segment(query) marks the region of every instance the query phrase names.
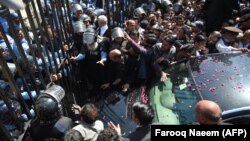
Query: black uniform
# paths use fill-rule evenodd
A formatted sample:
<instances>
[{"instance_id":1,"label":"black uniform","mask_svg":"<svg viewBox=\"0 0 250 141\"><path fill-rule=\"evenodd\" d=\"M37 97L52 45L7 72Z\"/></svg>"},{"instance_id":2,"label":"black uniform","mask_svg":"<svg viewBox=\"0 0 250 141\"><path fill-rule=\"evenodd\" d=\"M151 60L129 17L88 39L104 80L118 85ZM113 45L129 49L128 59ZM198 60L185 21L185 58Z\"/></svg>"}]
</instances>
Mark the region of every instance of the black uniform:
<instances>
[{"instance_id":1,"label":"black uniform","mask_svg":"<svg viewBox=\"0 0 250 141\"><path fill-rule=\"evenodd\" d=\"M39 123L41 122L37 119L34 120L31 125L30 132L31 136L34 141L44 141L46 139L62 139L62 138L66 132L67 131L73 127L73 123L71 119L66 117L61 117L56 123L48 125L43 125Z\"/></svg>"}]
</instances>

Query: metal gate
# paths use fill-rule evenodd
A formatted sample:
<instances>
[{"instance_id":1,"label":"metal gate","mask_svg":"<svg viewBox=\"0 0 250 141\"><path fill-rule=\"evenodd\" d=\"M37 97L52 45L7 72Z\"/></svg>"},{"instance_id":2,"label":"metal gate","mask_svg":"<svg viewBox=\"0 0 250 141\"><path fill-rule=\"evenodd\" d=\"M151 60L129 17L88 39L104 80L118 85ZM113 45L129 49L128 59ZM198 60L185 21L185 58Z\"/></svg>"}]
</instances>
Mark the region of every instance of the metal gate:
<instances>
[{"instance_id":1,"label":"metal gate","mask_svg":"<svg viewBox=\"0 0 250 141\"><path fill-rule=\"evenodd\" d=\"M59 72L64 77L52 83L62 86L65 90L66 94L64 100L62 101L64 115L70 116L71 105L74 103L80 104L84 102L86 94L82 88L83 83L80 82L76 79L78 78L77 73L72 73L72 65L65 63L69 57L70 59L70 54L66 52L63 52L65 45L72 46L72 25L69 0L22 0L0 0L0 41L0 79L7 83L8 91L3 91L6 89L1 89L0 94L0 104L5 104L10 113L10 123L14 125L16 130L21 131L17 135L17 140L21 140L32 118L34 118L34 103L35 99L41 92L41 90L45 90L50 83L52 78L60 77ZM103 0L101 4L107 13L108 20L110 28L117 26L123 26L124 21L128 19L130 11L135 7L131 0ZM1 141L9 140L13 140L15 133L10 134L9 129L6 128L5 121L0 120L0 129ZM18 116L16 107L11 103L10 98L6 93L10 93L14 96L16 101L20 104L21 113L27 116L25 122L20 121L20 116ZM25 46L26 44L29 48L27 52L20 37L26 39ZM42 41L46 42L46 46L42 45ZM20 52L18 58L16 52ZM46 4L50 1L50 5ZM7 33L11 34L11 38Z\"/></svg>"}]
</instances>

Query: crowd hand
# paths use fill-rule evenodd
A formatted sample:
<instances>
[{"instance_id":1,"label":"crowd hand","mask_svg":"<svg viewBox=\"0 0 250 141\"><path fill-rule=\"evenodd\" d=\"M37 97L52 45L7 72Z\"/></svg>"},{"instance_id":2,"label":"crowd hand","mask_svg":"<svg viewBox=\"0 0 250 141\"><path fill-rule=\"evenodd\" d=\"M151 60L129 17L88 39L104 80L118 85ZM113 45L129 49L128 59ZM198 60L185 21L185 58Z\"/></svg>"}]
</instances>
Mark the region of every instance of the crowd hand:
<instances>
[{"instance_id":1,"label":"crowd hand","mask_svg":"<svg viewBox=\"0 0 250 141\"><path fill-rule=\"evenodd\" d=\"M62 74L60 73L56 73L58 74L53 74L50 78L52 83L53 82L54 82L62 78Z\"/></svg>"},{"instance_id":2,"label":"crowd hand","mask_svg":"<svg viewBox=\"0 0 250 141\"><path fill-rule=\"evenodd\" d=\"M115 80L112 84L113 85L118 85L121 81L121 79L119 78Z\"/></svg>"},{"instance_id":3,"label":"crowd hand","mask_svg":"<svg viewBox=\"0 0 250 141\"><path fill-rule=\"evenodd\" d=\"M63 47L63 51L66 52L69 50L69 47L66 43Z\"/></svg>"},{"instance_id":4,"label":"crowd hand","mask_svg":"<svg viewBox=\"0 0 250 141\"><path fill-rule=\"evenodd\" d=\"M177 63L177 61L174 61L169 64L172 65L173 65Z\"/></svg>"},{"instance_id":5,"label":"crowd hand","mask_svg":"<svg viewBox=\"0 0 250 141\"><path fill-rule=\"evenodd\" d=\"M104 61L105 60L99 60L101 61L97 61L96 63L101 65L104 66L105 66Z\"/></svg>"},{"instance_id":6,"label":"crowd hand","mask_svg":"<svg viewBox=\"0 0 250 141\"><path fill-rule=\"evenodd\" d=\"M109 123L108 121L108 124L109 128L110 128L115 131L118 136L121 137L121 129L118 123L117 126L113 124L114 123L110 121Z\"/></svg>"},{"instance_id":7,"label":"crowd hand","mask_svg":"<svg viewBox=\"0 0 250 141\"><path fill-rule=\"evenodd\" d=\"M169 75L168 73L162 72L161 75L160 81L163 82L167 80Z\"/></svg>"},{"instance_id":8,"label":"crowd hand","mask_svg":"<svg viewBox=\"0 0 250 141\"><path fill-rule=\"evenodd\" d=\"M122 86L122 90L123 92L127 92L130 87L131 86L127 83Z\"/></svg>"},{"instance_id":9,"label":"crowd hand","mask_svg":"<svg viewBox=\"0 0 250 141\"><path fill-rule=\"evenodd\" d=\"M132 40L130 36L129 36L127 32L124 32L124 37L129 40Z\"/></svg>"},{"instance_id":10,"label":"crowd hand","mask_svg":"<svg viewBox=\"0 0 250 141\"><path fill-rule=\"evenodd\" d=\"M243 52L248 52L250 51L246 48L241 48L240 50Z\"/></svg>"},{"instance_id":11,"label":"crowd hand","mask_svg":"<svg viewBox=\"0 0 250 141\"><path fill-rule=\"evenodd\" d=\"M159 57L155 62L155 63L159 63L163 61L164 59L164 57Z\"/></svg>"},{"instance_id":12,"label":"crowd hand","mask_svg":"<svg viewBox=\"0 0 250 141\"><path fill-rule=\"evenodd\" d=\"M5 51L2 52L3 58L7 58L9 54L9 52Z\"/></svg>"},{"instance_id":13,"label":"crowd hand","mask_svg":"<svg viewBox=\"0 0 250 141\"><path fill-rule=\"evenodd\" d=\"M75 104L73 104L71 108L74 113L76 114L81 112L81 107L79 105Z\"/></svg>"},{"instance_id":14,"label":"crowd hand","mask_svg":"<svg viewBox=\"0 0 250 141\"><path fill-rule=\"evenodd\" d=\"M76 57L72 56L70 59L71 62L76 62Z\"/></svg>"},{"instance_id":15,"label":"crowd hand","mask_svg":"<svg viewBox=\"0 0 250 141\"><path fill-rule=\"evenodd\" d=\"M106 89L110 87L110 83L106 83L101 85L101 89Z\"/></svg>"}]
</instances>

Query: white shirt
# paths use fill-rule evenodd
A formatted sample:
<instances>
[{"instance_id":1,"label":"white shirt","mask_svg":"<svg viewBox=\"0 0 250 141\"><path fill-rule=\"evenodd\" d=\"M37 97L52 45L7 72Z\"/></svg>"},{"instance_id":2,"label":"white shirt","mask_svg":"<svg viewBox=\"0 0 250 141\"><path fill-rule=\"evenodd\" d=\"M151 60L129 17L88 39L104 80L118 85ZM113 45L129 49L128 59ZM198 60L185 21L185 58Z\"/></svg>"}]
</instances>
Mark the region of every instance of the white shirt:
<instances>
[{"instance_id":1,"label":"white shirt","mask_svg":"<svg viewBox=\"0 0 250 141\"><path fill-rule=\"evenodd\" d=\"M201 56L200 51L202 50L196 50L195 55L197 56Z\"/></svg>"},{"instance_id":2,"label":"white shirt","mask_svg":"<svg viewBox=\"0 0 250 141\"><path fill-rule=\"evenodd\" d=\"M100 36L104 36L103 35L106 31L108 28L108 27L109 26L105 25L101 27L100 30Z\"/></svg>"},{"instance_id":3,"label":"white shirt","mask_svg":"<svg viewBox=\"0 0 250 141\"><path fill-rule=\"evenodd\" d=\"M224 42L221 38L216 44L216 49L221 53L227 53L232 52L233 47L231 46L224 45L226 44Z\"/></svg>"}]
</instances>

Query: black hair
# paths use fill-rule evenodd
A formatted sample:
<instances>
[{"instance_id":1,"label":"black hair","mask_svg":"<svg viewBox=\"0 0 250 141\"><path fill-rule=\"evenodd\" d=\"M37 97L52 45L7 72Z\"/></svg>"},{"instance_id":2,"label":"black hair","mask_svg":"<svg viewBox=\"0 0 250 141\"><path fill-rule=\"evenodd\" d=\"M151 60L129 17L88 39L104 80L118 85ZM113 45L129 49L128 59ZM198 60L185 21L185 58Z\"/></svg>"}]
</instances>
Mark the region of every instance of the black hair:
<instances>
[{"instance_id":1,"label":"black hair","mask_svg":"<svg viewBox=\"0 0 250 141\"><path fill-rule=\"evenodd\" d=\"M138 118L140 122L140 125L147 125L151 124L154 118L154 112L153 108L149 105L146 105L139 102L135 102L137 103L134 103L132 108L134 113L137 119Z\"/></svg>"},{"instance_id":2,"label":"black hair","mask_svg":"<svg viewBox=\"0 0 250 141\"><path fill-rule=\"evenodd\" d=\"M144 37L146 41L146 43L150 45L154 45L157 41L157 38L155 34L146 34Z\"/></svg>"},{"instance_id":3,"label":"black hair","mask_svg":"<svg viewBox=\"0 0 250 141\"><path fill-rule=\"evenodd\" d=\"M72 129L68 131L67 131L64 137L64 141L84 141L84 139L80 132L76 130Z\"/></svg>"},{"instance_id":4,"label":"black hair","mask_svg":"<svg viewBox=\"0 0 250 141\"><path fill-rule=\"evenodd\" d=\"M176 36L173 34L168 34L170 35L166 35L164 38L164 40L168 42L172 45L174 44L176 40Z\"/></svg>"},{"instance_id":5,"label":"black hair","mask_svg":"<svg viewBox=\"0 0 250 141\"><path fill-rule=\"evenodd\" d=\"M153 26L157 24L157 21L155 19L151 19L150 21L150 25Z\"/></svg>"},{"instance_id":6,"label":"black hair","mask_svg":"<svg viewBox=\"0 0 250 141\"><path fill-rule=\"evenodd\" d=\"M194 42L196 43L197 42L206 41L206 37L205 36L201 34L197 34L195 37Z\"/></svg>"},{"instance_id":7,"label":"black hair","mask_svg":"<svg viewBox=\"0 0 250 141\"><path fill-rule=\"evenodd\" d=\"M140 27L144 29L148 29L147 28L149 24L150 23L146 20L142 20L140 23Z\"/></svg>"},{"instance_id":8,"label":"black hair","mask_svg":"<svg viewBox=\"0 0 250 141\"><path fill-rule=\"evenodd\" d=\"M86 124L91 124L95 122L97 120L98 114L97 108L96 108L94 104L88 103L89 104L85 104L82 108L81 112L81 116L84 122L88 123Z\"/></svg>"},{"instance_id":9,"label":"black hair","mask_svg":"<svg viewBox=\"0 0 250 141\"><path fill-rule=\"evenodd\" d=\"M109 128L105 128L104 130L100 132L98 136L97 141L119 141L119 137L115 132L113 129Z\"/></svg>"}]
</instances>

